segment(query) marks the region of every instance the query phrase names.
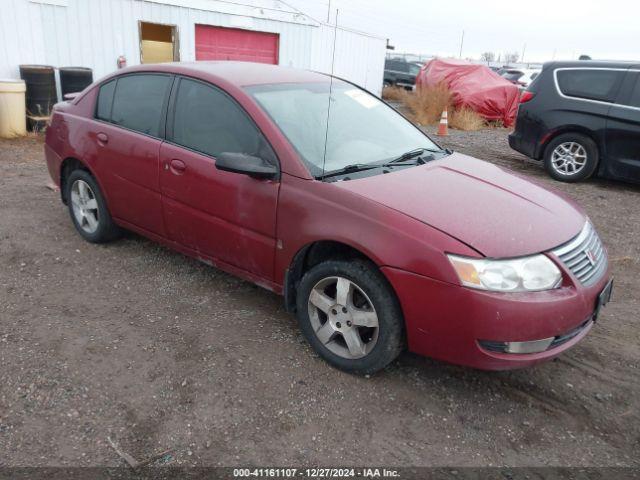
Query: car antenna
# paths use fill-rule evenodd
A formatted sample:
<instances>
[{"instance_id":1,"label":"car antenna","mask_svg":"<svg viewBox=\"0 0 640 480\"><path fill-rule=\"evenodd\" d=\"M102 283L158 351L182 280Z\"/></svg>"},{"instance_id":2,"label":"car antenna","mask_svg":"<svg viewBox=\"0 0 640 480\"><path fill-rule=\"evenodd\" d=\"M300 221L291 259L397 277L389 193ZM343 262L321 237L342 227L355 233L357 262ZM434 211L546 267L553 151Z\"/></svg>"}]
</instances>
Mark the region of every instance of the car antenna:
<instances>
[{"instance_id":1,"label":"car antenna","mask_svg":"<svg viewBox=\"0 0 640 480\"><path fill-rule=\"evenodd\" d=\"M336 40L337 36L338 20L339 11L340 10L336 9L336 15L334 29L334 33L332 53L331 70L329 90L328 100L327 117L327 121L325 133L325 139L323 159L322 173L323 177L325 173L325 168L327 152L328 135L331 105L332 92L335 61Z\"/></svg>"}]
</instances>

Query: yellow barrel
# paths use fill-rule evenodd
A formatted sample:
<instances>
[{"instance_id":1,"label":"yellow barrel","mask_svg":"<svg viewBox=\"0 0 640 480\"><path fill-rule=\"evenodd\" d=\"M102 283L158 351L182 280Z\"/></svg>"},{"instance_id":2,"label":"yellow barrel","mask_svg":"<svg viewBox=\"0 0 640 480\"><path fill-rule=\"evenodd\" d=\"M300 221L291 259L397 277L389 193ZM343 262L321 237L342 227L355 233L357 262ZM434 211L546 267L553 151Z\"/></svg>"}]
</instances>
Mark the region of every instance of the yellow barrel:
<instances>
[{"instance_id":1,"label":"yellow barrel","mask_svg":"<svg viewBox=\"0 0 640 480\"><path fill-rule=\"evenodd\" d=\"M26 86L24 80L6 80L0 79L0 138L11 138L26 135L26 117L25 98Z\"/></svg>"}]
</instances>

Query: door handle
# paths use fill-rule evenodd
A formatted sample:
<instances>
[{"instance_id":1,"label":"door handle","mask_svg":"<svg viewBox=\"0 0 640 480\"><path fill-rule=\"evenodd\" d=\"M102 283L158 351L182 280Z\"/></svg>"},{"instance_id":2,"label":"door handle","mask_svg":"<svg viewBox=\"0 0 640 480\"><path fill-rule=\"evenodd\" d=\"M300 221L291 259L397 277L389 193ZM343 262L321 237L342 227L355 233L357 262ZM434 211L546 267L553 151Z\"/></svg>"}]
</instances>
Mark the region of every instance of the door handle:
<instances>
[{"instance_id":1,"label":"door handle","mask_svg":"<svg viewBox=\"0 0 640 480\"><path fill-rule=\"evenodd\" d=\"M186 166L184 162L178 159L172 159L169 163L170 168L171 172L177 175L179 175L183 174L186 169Z\"/></svg>"},{"instance_id":2,"label":"door handle","mask_svg":"<svg viewBox=\"0 0 640 480\"><path fill-rule=\"evenodd\" d=\"M104 144L108 143L108 137L104 132L103 134L102 132L97 134L97 139L100 143Z\"/></svg>"}]
</instances>

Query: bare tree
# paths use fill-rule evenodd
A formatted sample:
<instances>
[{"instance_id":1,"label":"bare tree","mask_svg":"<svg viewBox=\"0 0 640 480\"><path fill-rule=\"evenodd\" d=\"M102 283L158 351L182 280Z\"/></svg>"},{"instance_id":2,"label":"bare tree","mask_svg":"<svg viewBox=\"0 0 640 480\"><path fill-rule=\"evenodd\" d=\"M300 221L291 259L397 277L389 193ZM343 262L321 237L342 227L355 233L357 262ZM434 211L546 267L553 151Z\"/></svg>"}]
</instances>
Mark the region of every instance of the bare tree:
<instances>
[{"instance_id":1,"label":"bare tree","mask_svg":"<svg viewBox=\"0 0 640 480\"><path fill-rule=\"evenodd\" d=\"M509 64L510 63L515 63L519 60L520 56L518 52L516 51L512 51L514 52L506 52L504 55L504 59L505 63Z\"/></svg>"},{"instance_id":2,"label":"bare tree","mask_svg":"<svg viewBox=\"0 0 640 480\"><path fill-rule=\"evenodd\" d=\"M494 52L492 52L488 51L481 54L481 60L485 62L491 62L495 61L496 56Z\"/></svg>"}]
</instances>

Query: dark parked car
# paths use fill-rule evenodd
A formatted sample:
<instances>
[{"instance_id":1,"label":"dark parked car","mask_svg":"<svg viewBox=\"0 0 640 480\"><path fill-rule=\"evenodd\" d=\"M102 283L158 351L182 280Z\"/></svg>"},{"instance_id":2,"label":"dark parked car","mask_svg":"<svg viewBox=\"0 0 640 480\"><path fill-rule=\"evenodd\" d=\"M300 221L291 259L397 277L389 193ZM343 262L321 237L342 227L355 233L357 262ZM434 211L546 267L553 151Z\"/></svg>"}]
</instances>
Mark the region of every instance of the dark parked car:
<instances>
[{"instance_id":1,"label":"dark parked car","mask_svg":"<svg viewBox=\"0 0 640 480\"><path fill-rule=\"evenodd\" d=\"M44 148L50 175L59 187L75 228L86 241L97 243L112 240L125 228L282 295L287 309L296 313L302 332L319 354L334 366L353 372L371 373L384 367L406 347L414 352L479 368L505 369L529 366L554 357L579 342L589 331L611 291L606 249L583 211L560 196L492 164L443 149L384 102L350 83L321 74L268 65L234 62L143 65L120 70L89 87L71 101L55 105ZM258 327L247 336L260 336Z\"/></svg>"},{"instance_id":2,"label":"dark parked car","mask_svg":"<svg viewBox=\"0 0 640 480\"><path fill-rule=\"evenodd\" d=\"M586 179L595 174L602 177L636 182L640 182L640 64L584 61L571 62L557 62L545 64L542 71L522 95L515 130L509 137L510 147L536 160L543 160L546 169L553 178L561 181L574 182Z\"/></svg>"},{"instance_id":3,"label":"dark parked car","mask_svg":"<svg viewBox=\"0 0 640 480\"><path fill-rule=\"evenodd\" d=\"M421 69L421 65L417 63L409 62L402 60L386 60L385 64L384 79L384 86L399 86L407 89L411 89L415 86L417 76Z\"/></svg>"}]
</instances>

